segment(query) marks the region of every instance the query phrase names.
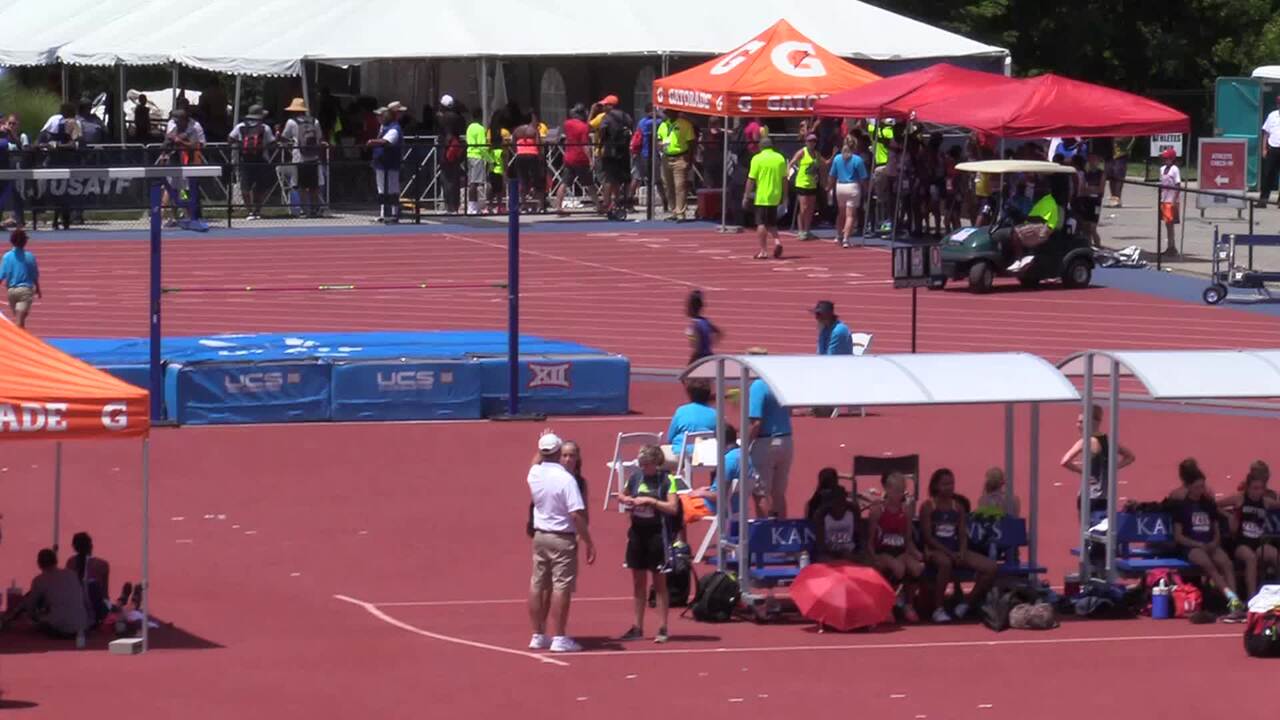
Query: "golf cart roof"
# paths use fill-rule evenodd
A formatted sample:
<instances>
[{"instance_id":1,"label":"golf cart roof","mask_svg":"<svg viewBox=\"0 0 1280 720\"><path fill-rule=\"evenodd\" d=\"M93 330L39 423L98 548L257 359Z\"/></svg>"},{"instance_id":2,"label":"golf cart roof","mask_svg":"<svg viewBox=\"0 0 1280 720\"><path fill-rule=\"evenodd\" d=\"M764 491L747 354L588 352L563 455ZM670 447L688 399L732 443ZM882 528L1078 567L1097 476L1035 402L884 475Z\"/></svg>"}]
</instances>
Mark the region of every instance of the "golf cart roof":
<instances>
[{"instance_id":1,"label":"golf cart roof","mask_svg":"<svg viewBox=\"0 0 1280 720\"><path fill-rule=\"evenodd\" d=\"M1046 161L1012 160L986 160L984 161L974 161L957 164L956 169L967 172L995 174L1018 173L1063 174L1075 174L1075 169L1073 167Z\"/></svg>"}]
</instances>

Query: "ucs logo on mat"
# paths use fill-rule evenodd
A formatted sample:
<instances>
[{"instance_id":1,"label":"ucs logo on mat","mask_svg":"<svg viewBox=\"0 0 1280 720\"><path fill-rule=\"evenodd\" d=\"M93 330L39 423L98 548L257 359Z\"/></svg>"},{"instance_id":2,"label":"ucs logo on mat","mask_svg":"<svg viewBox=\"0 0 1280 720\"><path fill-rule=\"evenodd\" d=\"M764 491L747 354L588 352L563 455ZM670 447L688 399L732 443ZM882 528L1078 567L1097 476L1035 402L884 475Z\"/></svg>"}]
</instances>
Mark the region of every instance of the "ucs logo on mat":
<instances>
[{"instance_id":1,"label":"ucs logo on mat","mask_svg":"<svg viewBox=\"0 0 1280 720\"><path fill-rule=\"evenodd\" d=\"M567 362L552 364L530 362L528 366L531 375L527 387L531 389L541 387L552 387L568 389L572 387L569 373L572 363Z\"/></svg>"},{"instance_id":2,"label":"ucs logo on mat","mask_svg":"<svg viewBox=\"0 0 1280 720\"><path fill-rule=\"evenodd\" d=\"M224 377L224 385L227 392L233 394L249 394L267 392L279 392L287 385L297 384L301 382L301 373L272 372L230 373Z\"/></svg>"},{"instance_id":3,"label":"ucs logo on mat","mask_svg":"<svg viewBox=\"0 0 1280 720\"><path fill-rule=\"evenodd\" d=\"M410 371L378 372L376 376L377 388L381 392L430 391L435 385L437 380L435 371L424 370L420 371ZM453 373L449 371L444 371L439 374L439 383L448 384L453 382Z\"/></svg>"}]
</instances>

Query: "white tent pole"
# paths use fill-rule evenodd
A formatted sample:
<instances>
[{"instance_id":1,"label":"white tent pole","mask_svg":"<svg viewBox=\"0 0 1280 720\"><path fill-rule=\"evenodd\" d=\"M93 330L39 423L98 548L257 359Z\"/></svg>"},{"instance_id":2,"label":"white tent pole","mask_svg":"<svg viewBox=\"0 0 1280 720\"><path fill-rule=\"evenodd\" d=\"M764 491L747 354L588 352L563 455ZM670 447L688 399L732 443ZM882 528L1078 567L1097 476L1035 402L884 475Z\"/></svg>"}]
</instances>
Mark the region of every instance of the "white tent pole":
<instances>
[{"instance_id":1,"label":"white tent pole","mask_svg":"<svg viewBox=\"0 0 1280 720\"><path fill-rule=\"evenodd\" d=\"M750 593L750 574L748 538L749 512L748 505L748 484L751 442L743 442L740 460L739 499L739 520L737 557L740 591L744 598ZM745 363L740 363L740 433L743 438L748 438L750 393L749 370ZM721 567L726 567L722 560Z\"/></svg>"},{"instance_id":2,"label":"white tent pole","mask_svg":"<svg viewBox=\"0 0 1280 720\"><path fill-rule=\"evenodd\" d=\"M238 74L235 77L235 85L233 107L233 126L239 123L240 118L242 83L242 75Z\"/></svg>"},{"instance_id":3,"label":"white tent pole","mask_svg":"<svg viewBox=\"0 0 1280 720\"><path fill-rule=\"evenodd\" d=\"M716 526L717 558L723 563L724 554L720 542L725 535L731 516L726 509L731 489L725 470L725 455L728 450L725 412L725 361L721 359L716 362L715 396L717 457L716 464L717 500Z\"/></svg>"},{"instance_id":4,"label":"white tent pole","mask_svg":"<svg viewBox=\"0 0 1280 720\"><path fill-rule=\"evenodd\" d=\"M1039 479L1039 403L1031 403L1030 408L1029 480L1029 519L1028 523L1029 541L1029 556L1028 560L1031 567L1038 567L1038 543ZM1036 579L1033 573L1032 577L1033 583Z\"/></svg>"},{"instance_id":5,"label":"white tent pole","mask_svg":"<svg viewBox=\"0 0 1280 720\"><path fill-rule=\"evenodd\" d=\"M179 85L180 81L178 64L171 62L171 111L177 109L177 100L179 92Z\"/></svg>"},{"instance_id":6,"label":"white tent pole","mask_svg":"<svg viewBox=\"0 0 1280 720\"><path fill-rule=\"evenodd\" d=\"M127 134L126 129L127 123L124 110L124 104L126 92L126 70L124 64L117 64L117 92L116 107L119 125L118 134L119 143L123 144L127 142Z\"/></svg>"},{"instance_id":7,"label":"white tent pole","mask_svg":"<svg viewBox=\"0 0 1280 720\"><path fill-rule=\"evenodd\" d=\"M1106 554L1107 580L1112 583L1115 579L1116 521L1118 494L1118 441L1119 425L1118 421L1119 399L1119 363L1112 357L1110 371L1110 423L1107 465L1108 476L1107 480L1108 506L1107 510L1108 528Z\"/></svg>"},{"instance_id":8,"label":"white tent pole","mask_svg":"<svg viewBox=\"0 0 1280 720\"><path fill-rule=\"evenodd\" d=\"M721 201L722 207L722 214L720 231L725 233L727 226L727 208L729 200L728 188L727 184L728 178L729 151L730 147L729 138L729 117L724 115L723 137L722 178L722 197Z\"/></svg>"},{"instance_id":9,"label":"white tent pole","mask_svg":"<svg viewBox=\"0 0 1280 720\"><path fill-rule=\"evenodd\" d=\"M1088 351L1083 357L1085 365L1084 370L1082 408L1081 414L1082 422L1081 475L1080 504L1081 546L1080 579L1082 583L1088 580L1091 565L1088 549L1090 518L1090 502L1089 491L1091 456L1091 441L1093 433L1093 418L1092 414L1093 396L1094 353Z\"/></svg>"},{"instance_id":10,"label":"white tent pole","mask_svg":"<svg viewBox=\"0 0 1280 720\"><path fill-rule=\"evenodd\" d=\"M1005 442L1004 467L1006 486L1006 492L1012 493L1014 486L1014 426L1015 422L1014 405L1006 402L1004 415L1005 427Z\"/></svg>"},{"instance_id":11,"label":"white tent pole","mask_svg":"<svg viewBox=\"0 0 1280 720\"><path fill-rule=\"evenodd\" d=\"M151 598L151 587L149 583L149 538L150 534L149 513L150 471L150 451L149 438L144 438L142 446L142 494L143 498L142 511L141 575L142 594L140 610L142 614L142 652L147 652L149 644L149 606Z\"/></svg>"},{"instance_id":12,"label":"white tent pole","mask_svg":"<svg viewBox=\"0 0 1280 720\"><path fill-rule=\"evenodd\" d=\"M55 474L54 483L53 533L51 546L56 552L59 546L60 530L60 515L62 475L62 442L58 440L55 444L55 451L54 470Z\"/></svg>"}]
</instances>

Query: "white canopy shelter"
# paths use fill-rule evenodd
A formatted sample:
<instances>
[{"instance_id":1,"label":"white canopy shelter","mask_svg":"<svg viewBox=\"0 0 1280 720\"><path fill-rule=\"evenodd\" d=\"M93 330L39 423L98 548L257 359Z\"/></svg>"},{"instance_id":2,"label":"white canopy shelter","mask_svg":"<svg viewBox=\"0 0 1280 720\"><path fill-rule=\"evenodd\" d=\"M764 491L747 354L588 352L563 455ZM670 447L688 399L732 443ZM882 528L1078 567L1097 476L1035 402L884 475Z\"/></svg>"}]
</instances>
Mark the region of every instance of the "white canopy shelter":
<instances>
[{"instance_id":1,"label":"white canopy shelter","mask_svg":"<svg viewBox=\"0 0 1280 720\"><path fill-rule=\"evenodd\" d=\"M782 408L825 406L893 406L1005 404L1005 472L1009 483L1013 481L1013 404L1031 404L1029 473L1030 487L1028 527L1030 565L1037 565L1039 402L1078 402L1081 398L1071 381L1044 359L1027 353L979 353L975 354L903 354L851 356L814 356L717 355L701 359L686 369L681 378L715 378L717 421L717 447L726 447L724 401L726 372L736 374L741 387L741 435L747 435L752 377L764 382ZM749 560L748 533L740 529L735 546L718 537L721 558L731 549L741 565ZM730 483L721 482L717 528L729 528L727 493ZM748 509L748 483L738 482L740 508ZM744 596L750 593L750 573L742 568L738 575ZM717 461L717 477L724 477L723 453Z\"/></svg>"},{"instance_id":2,"label":"white canopy shelter","mask_svg":"<svg viewBox=\"0 0 1280 720\"><path fill-rule=\"evenodd\" d=\"M665 13L622 0L601 0L584 13L581 3L570 0L544 0L535 7L518 0L498 0L488 3L422 3L402 1L383 3L372 13L369 3L349 0L318 3L301 0L230 0L185 6L180 13L158 0L62 0L51 23L49 5L41 0L0 0L6 35L0 42L0 65L77 64L102 65L178 64L232 74L259 75L299 75L304 59L345 66L378 59L672 54L713 55L729 51L780 18L779 5L764 0L718 1L682 6L678 24ZM883 60L955 57L1008 57L1007 50L980 43L856 0L831 5L792 5L785 10L785 17L819 44L844 57ZM494 18L520 18L520 29L494 33Z\"/></svg>"},{"instance_id":3,"label":"white canopy shelter","mask_svg":"<svg viewBox=\"0 0 1280 720\"><path fill-rule=\"evenodd\" d=\"M1122 378L1135 378L1152 400L1191 400L1269 398L1280 397L1280 349L1261 350L1091 350L1071 355L1058 364L1064 375L1083 377L1082 439L1095 435L1092 412L1086 410L1093 405L1095 378L1104 374L1109 377L1109 435L1106 485L1107 501L1106 571L1109 581L1115 578L1115 534L1118 493L1119 383ZM1089 489L1091 459L1089 442L1082 442L1080 510L1082 551L1089 540L1090 516ZM1081 579L1090 578L1091 568L1089 552L1081 551Z\"/></svg>"},{"instance_id":4,"label":"white canopy shelter","mask_svg":"<svg viewBox=\"0 0 1280 720\"><path fill-rule=\"evenodd\" d=\"M1255 68L1251 74L1251 77L1258 79L1270 81L1276 81L1280 80L1280 65L1268 65Z\"/></svg>"}]
</instances>

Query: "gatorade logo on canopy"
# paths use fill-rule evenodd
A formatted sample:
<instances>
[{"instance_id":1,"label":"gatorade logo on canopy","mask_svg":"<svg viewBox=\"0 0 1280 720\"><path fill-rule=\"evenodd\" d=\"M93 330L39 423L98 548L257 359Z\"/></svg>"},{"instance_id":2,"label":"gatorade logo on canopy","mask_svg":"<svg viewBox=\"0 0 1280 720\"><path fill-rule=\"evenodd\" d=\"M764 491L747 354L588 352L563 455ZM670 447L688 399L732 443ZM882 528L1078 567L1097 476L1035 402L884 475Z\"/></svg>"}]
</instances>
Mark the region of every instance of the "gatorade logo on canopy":
<instances>
[{"instance_id":1,"label":"gatorade logo on canopy","mask_svg":"<svg viewBox=\"0 0 1280 720\"><path fill-rule=\"evenodd\" d=\"M661 107L676 107L706 114L738 116L799 116L811 114L816 101L834 92L862 86L879 78L831 53L803 35L785 21L780 21L767 30L728 53L693 68L659 80L654 87L654 102Z\"/></svg>"}]
</instances>

